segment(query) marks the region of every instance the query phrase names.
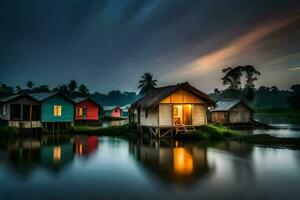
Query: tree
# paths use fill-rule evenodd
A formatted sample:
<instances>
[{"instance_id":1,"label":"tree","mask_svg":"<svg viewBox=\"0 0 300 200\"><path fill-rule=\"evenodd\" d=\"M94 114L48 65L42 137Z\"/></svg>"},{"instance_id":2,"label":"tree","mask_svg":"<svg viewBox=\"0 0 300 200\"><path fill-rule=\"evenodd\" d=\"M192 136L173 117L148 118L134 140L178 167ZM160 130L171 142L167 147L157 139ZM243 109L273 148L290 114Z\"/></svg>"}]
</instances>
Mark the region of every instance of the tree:
<instances>
[{"instance_id":1,"label":"tree","mask_svg":"<svg viewBox=\"0 0 300 200\"><path fill-rule=\"evenodd\" d=\"M255 69L252 65L247 65L245 66L229 67L222 70L224 74L224 76L220 79L223 81L223 85L229 85L227 89L227 90L230 89L230 92L227 93L231 95L240 93L241 91L242 95L237 95L236 98L240 96L244 99L251 101L254 99L255 93L255 86L254 81L258 80L257 79L257 75L260 75L261 73ZM243 78L245 79L245 83L243 85L241 79Z\"/></svg>"},{"instance_id":2,"label":"tree","mask_svg":"<svg viewBox=\"0 0 300 200\"><path fill-rule=\"evenodd\" d=\"M8 96L13 94L14 90L13 87L11 87L6 84L1 84L0 87L0 97Z\"/></svg>"},{"instance_id":3,"label":"tree","mask_svg":"<svg viewBox=\"0 0 300 200\"><path fill-rule=\"evenodd\" d=\"M59 85L61 86L58 86L52 90L54 91L58 91L66 95L70 94L69 93L68 87L65 85Z\"/></svg>"},{"instance_id":4,"label":"tree","mask_svg":"<svg viewBox=\"0 0 300 200\"><path fill-rule=\"evenodd\" d=\"M22 88L20 86L16 86L16 91L17 93L21 93L22 92Z\"/></svg>"},{"instance_id":5,"label":"tree","mask_svg":"<svg viewBox=\"0 0 300 200\"><path fill-rule=\"evenodd\" d=\"M144 73L141 78L143 79L139 80L139 84L138 89L140 89L140 94L144 94L148 92L152 89L156 87L157 86L156 82L158 81L153 79L153 74L151 74L147 72L148 73Z\"/></svg>"},{"instance_id":6,"label":"tree","mask_svg":"<svg viewBox=\"0 0 300 200\"><path fill-rule=\"evenodd\" d=\"M79 87L79 91L82 96L87 96L89 93L89 89L83 84L82 83Z\"/></svg>"},{"instance_id":7,"label":"tree","mask_svg":"<svg viewBox=\"0 0 300 200\"><path fill-rule=\"evenodd\" d=\"M27 85L26 83L28 89L32 89L34 84L33 83L32 81L27 81Z\"/></svg>"},{"instance_id":8,"label":"tree","mask_svg":"<svg viewBox=\"0 0 300 200\"><path fill-rule=\"evenodd\" d=\"M71 80L68 85L68 87L71 93L75 91L77 88L77 82L75 80Z\"/></svg>"},{"instance_id":9,"label":"tree","mask_svg":"<svg viewBox=\"0 0 300 200\"><path fill-rule=\"evenodd\" d=\"M300 109L300 103L299 105L300 99L300 84L296 84L296 85L291 86L292 93L290 97L288 99L290 106L295 109Z\"/></svg>"}]
</instances>

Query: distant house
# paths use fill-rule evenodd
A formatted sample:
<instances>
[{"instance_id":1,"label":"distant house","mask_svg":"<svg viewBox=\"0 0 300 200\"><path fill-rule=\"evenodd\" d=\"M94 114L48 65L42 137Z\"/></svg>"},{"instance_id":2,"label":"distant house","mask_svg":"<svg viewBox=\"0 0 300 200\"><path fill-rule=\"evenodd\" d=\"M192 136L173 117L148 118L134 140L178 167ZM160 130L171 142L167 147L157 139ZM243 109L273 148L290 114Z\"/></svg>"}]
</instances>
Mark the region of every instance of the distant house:
<instances>
[{"instance_id":1,"label":"distant house","mask_svg":"<svg viewBox=\"0 0 300 200\"><path fill-rule=\"evenodd\" d=\"M126 104L128 105L125 105L121 107L122 113L122 118L128 118L129 114L129 109L131 106L131 104Z\"/></svg>"},{"instance_id":2,"label":"distant house","mask_svg":"<svg viewBox=\"0 0 300 200\"><path fill-rule=\"evenodd\" d=\"M34 93L29 95L41 103L41 121L43 126L47 129L51 126L50 130L60 131L58 130L61 126L62 127L66 128L72 125L73 125L74 117L74 103L71 99L59 92L54 92L50 93Z\"/></svg>"},{"instance_id":3,"label":"distant house","mask_svg":"<svg viewBox=\"0 0 300 200\"><path fill-rule=\"evenodd\" d=\"M116 118L121 118L122 116L122 111L120 107L118 106L105 106L103 107L104 111L104 116L106 116Z\"/></svg>"},{"instance_id":4,"label":"distant house","mask_svg":"<svg viewBox=\"0 0 300 200\"><path fill-rule=\"evenodd\" d=\"M216 104L216 106L212 111L211 109L212 115L211 114L212 122L214 123L224 124L235 123L247 123L252 121L252 118L254 110L248 105L243 101L238 99L221 99L223 100L219 100Z\"/></svg>"},{"instance_id":5,"label":"distant house","mask_svg":"<svg viewBox=\"0 0 300 200\"><path fill-rule=\"evenodd\" d=\"M41 109L40 106L40 102L32 97L26 94L17 94L8 97L2 98L0 100L0 118L3 120L7 121L9 126L11 127L15 127L20 128L18 127L27 128L37 128L41 127L40 117L40 113Z\"/></svg>"},{"instance_id":6,"label":"distant house","mask_svg":"<svg viewBox=\"0 0 300 200\"><path fill-rule=\"evenodd\" d=\"M156 136L163 136L171 132L176 128L176 132L180 131L181 126L186 133L188 131L187 127L201 126L207 124L207 116L206 111L208 106L214 105L214 102L204 93L193 87L187 82L176 85L156 88L147 93L144 97L133 103L130 110L134 113L135 117L133 121L140 127L147 128ZM163 134L159 133L162 128L168 130Z\"/></svg>"},{"instance_id":7,"label":"distant house","mask_svg":"<svg viewBox=\"0 0 300 200\"><path fill-rule=\"evenodd\" d=\"M72 100L75 102L75 120L78 121L98 121L99 119L99 114L100 106L97 102L92 99L88 97L79 97Z\"/></svg>"}]
</instances>

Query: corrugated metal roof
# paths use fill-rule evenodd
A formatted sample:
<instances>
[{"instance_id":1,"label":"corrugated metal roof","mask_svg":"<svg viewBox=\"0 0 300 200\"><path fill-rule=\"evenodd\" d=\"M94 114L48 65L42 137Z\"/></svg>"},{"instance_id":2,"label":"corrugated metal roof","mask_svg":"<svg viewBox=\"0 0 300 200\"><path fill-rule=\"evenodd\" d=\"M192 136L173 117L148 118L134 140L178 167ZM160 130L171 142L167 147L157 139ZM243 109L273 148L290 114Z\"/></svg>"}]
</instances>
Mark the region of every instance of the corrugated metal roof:
<instances>
[{"instance_id":1,"label":"corrugated metal roof","mask_svg":"<svg viewBox=\"0 0 300 200\"><path fill-rule=\"evenodd\" d=\"M76 97L78 98L74 98L73 101L76 103L82 102L83 101L89 98L87 97Z\"/></svg>"},{"instance_id":2,"label":"corrugated metal roof","mask_svg":"<svg viewBox=\"0 0 300 200\"><path fill-rule=\"evenodd\" d=\"M16 94L14 95L9 96L1 98L0 97L0 102L6 103L7 102L14 99L19 97L25 94Z\"/></svg>"},{"instance_id":3,"label":"corrugated metal roof","mask_svg":"<svg viewBox=\"0 0 300 200\"><path fill-rule=\"evenodd\" d=\"M243 101L239 100L241 99L221 99L223 100L219 100L216 104L215 110L214 108L212 111L228 111L232 108Z\"/></svg>"},{"instance_id":4,"label":"corrugated metal roof","mask_svg":"<svg viewBox=\"0 0 300 200\"><path fill-rule=\"evenodd\" d=\"M40 93L36 93L28 94L37 100L40 101L42 101L58 93L59 92L44 92Z\"/></svg>"},{"instance_id":5,"label":"corrugated metal roof","mask_svg":"<svg viewBox=\"0 0 300 200\"><path fill-rule=\"evenodd\" d=\"M118 107L119 108L121 107L118 106L105 106L103 107L104 111L110 111Z\"/></svg>"}]
</instances>

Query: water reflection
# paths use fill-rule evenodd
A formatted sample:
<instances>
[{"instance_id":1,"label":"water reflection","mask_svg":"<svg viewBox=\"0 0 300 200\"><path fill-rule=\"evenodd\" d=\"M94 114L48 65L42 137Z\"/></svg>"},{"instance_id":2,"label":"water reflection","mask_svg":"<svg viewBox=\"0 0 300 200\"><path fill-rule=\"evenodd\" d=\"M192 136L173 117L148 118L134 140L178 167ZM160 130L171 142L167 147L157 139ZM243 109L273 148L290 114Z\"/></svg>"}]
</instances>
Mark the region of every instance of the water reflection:
<instances>
[{"instance_id":1,"label":"water reflection","mask_svg":"<svg viewBox=\"0 0 300 200\"><path fill-rule=\"evenodd\" d=\"M134 157L137 160L142 163L144 167L155 174L160 178L166 181L173 182L191 182L209 174L209 172L213 170L213 166L210 166L207 161L207 152L206 148L201 147L197 146L190 146L183 143L179 143L178 141L159 140L142 140L142 139L135 142L130 142L130 152Z\"/></svg>"},{"instance_id":2,"label":"water reflection","mask_svg":"<svg viewBox=\"0 0 300 200\"><path fill-rule=\"evenodd\" d=\"M73 161L74 155L82 157L87 157L98 149L98 136L80 136L58 135L47 135L49 136L35 137L27 137L12 138L6 142L1 138L1 149L7 153L7 163L19 173L25 175L38 166L46 168L53 172L58 172L65 166ZM5 158L4 155L2 159L2 163Z\"/></svg>"},{"instance_id":3,"label":"water reflection","mask_svg":"<svg viewBox=\"0 0 300 200\"><path fill-rule=\"evenodd\" d=\"M127 140L119 138L76 135L62 135L58 136L14 137L0 138L0 194L3 199L22 199L25 194L28 199L157 199L242 199L254 199L261 198L272 199L283 196L287 199L299 199L300 169L300 151L296 151L285 149L263 148L234 141L221 142L212 144L205 144L194 142L180 142L173 140Z\"/></svg>"}]
</instances>

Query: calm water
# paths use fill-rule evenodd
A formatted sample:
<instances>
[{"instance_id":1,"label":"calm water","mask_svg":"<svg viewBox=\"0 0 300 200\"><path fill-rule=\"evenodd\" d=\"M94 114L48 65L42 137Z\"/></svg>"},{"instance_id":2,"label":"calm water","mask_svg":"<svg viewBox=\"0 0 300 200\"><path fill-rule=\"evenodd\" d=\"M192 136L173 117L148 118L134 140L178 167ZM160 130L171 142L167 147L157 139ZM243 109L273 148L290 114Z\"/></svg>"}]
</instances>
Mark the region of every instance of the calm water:
<instances>
[{"instance_id":1,"label":"calm water","mask_svg":"<svg viewBox=\"0 0 300 200\"><path fill-rule=\"evenodd\" d=\"M277 115L273 116L268 114L267 115L263 114L256 114L254 117L255 120L269 125L273 127L275 129L265 130L267 129L262 129L252 130L242 131L243 133L250 134L268 134L279 137L300 137L300 123L299 125L300 119L298 118L288 118L283 116L279 116Z\"/></svg>"},{"instance_id":2,"label":"calm water","mask_svg":"<svg viewBox=\"0 0 300 200\"><path fill-rule=\"evenodd\" d=\"M300 199L300 151L281 149L264 148L235 142L220 143L205 147L197 143L185 143L167 140L156 141L152 140L142 140L130 141L118 138L76 135L78 136L46 136L39 138L0 138L0 199L122 199L227 199L231 198L240 199L264 198L271 199Z\"/></svg>"}]
</instances>

